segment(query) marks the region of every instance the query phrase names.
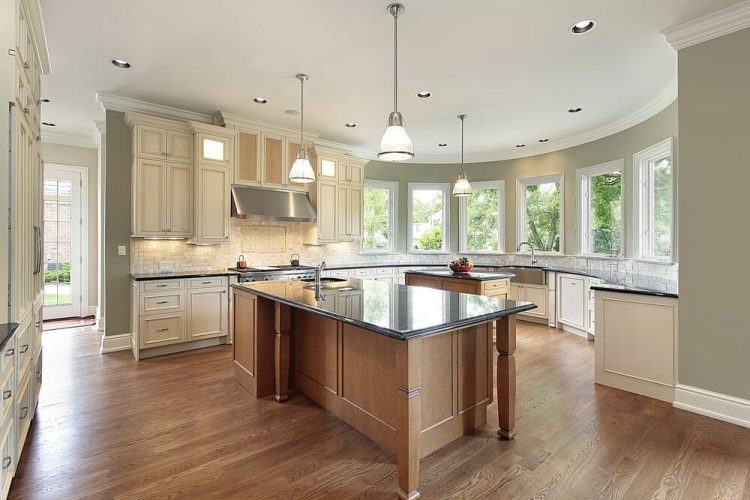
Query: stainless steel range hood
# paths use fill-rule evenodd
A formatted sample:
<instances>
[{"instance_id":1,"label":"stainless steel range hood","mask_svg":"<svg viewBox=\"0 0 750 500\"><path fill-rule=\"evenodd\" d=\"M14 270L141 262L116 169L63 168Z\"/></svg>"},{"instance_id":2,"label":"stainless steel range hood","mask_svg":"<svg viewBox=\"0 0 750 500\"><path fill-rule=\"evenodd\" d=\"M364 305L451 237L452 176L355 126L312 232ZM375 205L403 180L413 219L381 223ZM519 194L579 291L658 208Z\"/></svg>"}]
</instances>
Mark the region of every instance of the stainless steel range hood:
<instances>
[{"instance_id":1,"label":"stainless steel range hood","mask_svg":"<svg viewBox=\"0 0 750 500\"><path fill-rule=\"evenodd\" d=\"M316 213L307 193L277 189L232 185L231 208L231 214L233 218L275 221L286 221L311 222L316 220Z\"/></svg>"}]
</instances>

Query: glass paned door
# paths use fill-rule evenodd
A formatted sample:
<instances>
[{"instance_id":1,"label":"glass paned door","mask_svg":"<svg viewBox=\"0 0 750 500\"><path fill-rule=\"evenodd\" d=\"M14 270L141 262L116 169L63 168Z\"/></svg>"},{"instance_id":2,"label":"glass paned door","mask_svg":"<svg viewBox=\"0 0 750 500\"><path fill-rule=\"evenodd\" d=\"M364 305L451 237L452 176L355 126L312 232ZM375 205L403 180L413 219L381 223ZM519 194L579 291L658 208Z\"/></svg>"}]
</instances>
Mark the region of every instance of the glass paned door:
<instances>
[{"instance_id":1,"label":"glass paned door","mask_svg":"<svg viewBox=\"0 0 750 500\"><path fill-rule=\"evenodd\" d=\"M43 186L44 278L44 319L80 317L81 313L80 286L81 252L81 230L80 197L81 177L80 172L59 167L46 167Z\"/></svg>"}]
</instances>

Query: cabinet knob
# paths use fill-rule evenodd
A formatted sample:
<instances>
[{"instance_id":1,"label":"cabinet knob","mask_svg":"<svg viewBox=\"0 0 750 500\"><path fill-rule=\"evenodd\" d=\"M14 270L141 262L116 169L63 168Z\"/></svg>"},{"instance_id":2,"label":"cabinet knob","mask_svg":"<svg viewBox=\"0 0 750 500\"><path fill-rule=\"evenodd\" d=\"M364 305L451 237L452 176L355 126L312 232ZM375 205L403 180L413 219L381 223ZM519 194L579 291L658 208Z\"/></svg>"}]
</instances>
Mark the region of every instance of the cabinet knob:
<instances>
[{"instance_id":1,"label":"cabinet knob","mask_svg":"<svg viewBox=\"0 0 750 500\"><path fill-rule=\"evenodd\" d=\"M28 415L28 410L29 410L28 406L26 406L21 408L21 414L19 415L19 419L21 420L25 419Z\"/></svg>"},{"instance_id":2,"label":"cabinet knob","mask_svg":"<svg viewBox=\"0 0 750 500\"><path fill-rule=\"evenodd\" d=\"M5 356L8 357L13 356L15 354L15 350L13 348L6 350Z\"/></svg>"},{"instance_id":3,"label":"cabinet knob","mask_svg":"<svg viewBox=\"0 0 750 500\"><path fill-rule=\"evenodd\" d=\"M2 459L2 469L7 469L11 464L11 457L7 456Z\"/></svg>"},{"instance_id":4,"label":"cabinet knob","mask_svg":"<svg viewBox=\"0 0 750 500\"><path fill-rule=\"evenodd\" d=\"M156 330L158 331L156 332L164 332L169 330L169 328L161 328Z\"/></svg>"},{"instance_id":5,"label":"cabinet knob","mask_svg":"<svg viewBox=\"0 0 750 500\"><path fill-rule=\"evenodd\" d=\"M30 112L29 108L24 106L23 111L25 114L29 114Z\"/></svg>"},{"instance_id":6,"label":"cabinet knob","mask_svg":"<svg viewBox=\"0 0 750 500\"><path fill-rule=\"evenodd\" d=\"M25 69L29 69L30 68L30 64L27 62L25 62L24 61L23 66Z\"/></svg>"},{"instance_id":7,"label":"cabinet knob","mask_svg":"<svg viewBox=\"0 0 750 500\"><path fill-rule=\"evenodd\" d=\"M9 399L12 395L12 391L10 390L7 390L3 391L3 400L5 400Z\"/></svg>"},{"instance_id":8,"label":"cabinet knob","mask_svg":"<svg viewBox=\"0 0 750 500\"><path fill-rule=\"evenodd\" d=\"M26 353L28 350L29 346L30 345L26 344L22 346L21 347L19 352L22 354Z\"/></svg>"}]
</instances>

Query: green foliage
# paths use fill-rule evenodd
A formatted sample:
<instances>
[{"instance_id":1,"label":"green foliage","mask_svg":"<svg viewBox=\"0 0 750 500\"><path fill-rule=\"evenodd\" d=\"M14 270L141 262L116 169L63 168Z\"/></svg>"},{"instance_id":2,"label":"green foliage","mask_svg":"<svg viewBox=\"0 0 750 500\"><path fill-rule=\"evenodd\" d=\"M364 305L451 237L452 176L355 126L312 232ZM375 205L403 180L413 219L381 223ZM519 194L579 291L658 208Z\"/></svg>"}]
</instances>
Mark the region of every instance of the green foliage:
<instances>
[{"instance_id":1,"label":"green foliage","mask_svg":"<svg viewBox=\"0 0 750 500\"><path fill-rule=\"evenodd\" d=\"M527 186L525 191L526 201L527 239L537 249L541 251L560 251L560 185L555 183L553 189L548 188L550 184ZM544 190L541 186L545 186Z\"/></svg>"},{"instance_id":2,"label":"green foliage","mask_svg":"<svg viewBox=\"0 0 750 500\"><path fill-rule=\"evenodd\" d=\"M390 202L389 197L390 191L385 188L372 188L366 187L364 191L364 235L363 248L366 250L388 250L388 242L391 237L390 233L389 214Z\"/></svg>"},{"instance_id":3,"label":"green foliage","mask_svg":"<svg viewBox=\"0 0 750 500\"><path fill-rule=\"evenodd\" d=\"M495 187L486 189L477 189L467 198L467 249L477 251L497 251L499 247L498 236L498 191Z\"/></svg>"},{"instance_id":4,"label":"green foliage","mask_svg":"<svg viewBox=\"0 0 750 500\"><path fill-rule=\"evenodd\" d=\"M71 279L70 274L71 270L70 267L70 263L66 263L61 265L58 269L50 270L45 270L45 283L53 283L58 282L65 283L69 283Z\"/></svg>"},{"instance_id":5,"label":"green foliage","mask_svg":"<svg viewBox=\"0 0 750 500\"><path fill-rule=\"evenodd\" d=\"M442 206L442 197L438 195L433 199L428 202L423 201L415 197L413 200L413 212L412 219L415 224L427 223L432 215L441 210Z\"/></svg>"},{"instance_id":6,"label":"green foliage","mask_svg":"<svg viewBox=\"0 0 750 500\"><path fill-rule=\"evenodd\" d=\"M590 181L591 215L591 252L599 254L620 254L622 249L621 234L621 211L622 175L619 171L593 176Z\"/></svg>"},{"instance_id":7,"label":"green foliage","mask_svg":"<svg viewBox=\"0 0 750 500\"><path fill-rule=\"evenodd\" d=\"M434 225L422 234L418 241L418 248L421 250L441 250L443 246L442 225Z\"/></svg>"}]
</instances>

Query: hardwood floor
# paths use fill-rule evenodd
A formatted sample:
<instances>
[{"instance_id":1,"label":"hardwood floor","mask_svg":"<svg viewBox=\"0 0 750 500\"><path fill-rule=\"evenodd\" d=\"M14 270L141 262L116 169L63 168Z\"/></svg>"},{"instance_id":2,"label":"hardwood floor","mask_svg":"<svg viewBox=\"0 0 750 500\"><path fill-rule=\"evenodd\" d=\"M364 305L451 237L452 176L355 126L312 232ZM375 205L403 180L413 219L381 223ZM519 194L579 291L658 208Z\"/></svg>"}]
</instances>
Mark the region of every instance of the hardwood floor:
<instances>
[{"instance_id":1,"label":"hardwood floor","mask_svg":"<svg viewBox=\"0 0 750 500\"><path fill-rule=\"evenodd\" d=\"M395 458L298 393L282 405L270 399L255 401L235 382L228 348L222 347L135 363L128 351L100 356L98 336L89 328L44 332L44 380L39 409L10 494L10 498L354 498L395 498L396 484ZM578 337L519 321L517 358L518 374L517 438L509 442L496 439L496 404L488 407L491 425L472 436L465 436L422 460L420 490L424 498L725 498L750 499L750 430L675 409L666 403L593 384L593 345Z\"/></svg>"}]
</instances>

